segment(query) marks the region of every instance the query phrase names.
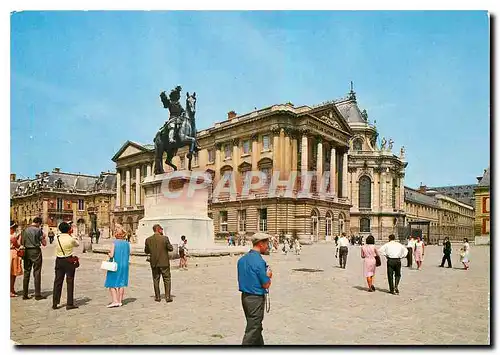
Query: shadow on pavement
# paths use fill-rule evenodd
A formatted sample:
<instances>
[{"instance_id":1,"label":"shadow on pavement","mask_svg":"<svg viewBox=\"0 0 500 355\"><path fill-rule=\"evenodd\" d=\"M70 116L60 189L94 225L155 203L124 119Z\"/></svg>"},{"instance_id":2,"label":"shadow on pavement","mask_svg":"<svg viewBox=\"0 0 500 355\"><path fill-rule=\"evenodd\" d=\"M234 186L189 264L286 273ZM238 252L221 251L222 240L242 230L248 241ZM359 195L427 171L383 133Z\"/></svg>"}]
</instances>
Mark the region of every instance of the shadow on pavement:
<instances>
[{"instance_id":1,"label":"shadow on pavement","mask_svg":"<svg viewBox=\"0 0 500 355\"><path fill-rule=\"evenodd\" d=\"M136 298L127 298L123 300L122 303L124 305L135 302L138 299Z\"/></svg>"}]
</instances>

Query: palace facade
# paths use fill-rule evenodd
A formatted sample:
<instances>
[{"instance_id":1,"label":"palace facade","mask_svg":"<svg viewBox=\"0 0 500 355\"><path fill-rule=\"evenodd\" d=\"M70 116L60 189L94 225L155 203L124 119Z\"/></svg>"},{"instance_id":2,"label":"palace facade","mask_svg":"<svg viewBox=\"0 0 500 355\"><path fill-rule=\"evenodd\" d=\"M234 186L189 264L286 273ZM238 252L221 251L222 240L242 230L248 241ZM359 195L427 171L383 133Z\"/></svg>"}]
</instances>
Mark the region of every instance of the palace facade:
<instances>
[{"instance_id":1,"label":"palace facade","mask_svg":"<svg viewBox=\"0 0 500 355\"><path fill-rule=\"evenodd\" d=\"M475 225L474 232L475 236L481 236L490 235L490 168L485 169L483 176L476 178L478 179L478 183L474 190L475 200Z\"/></svg>"},{"instance_id":2,"label":"palace facade","mask_svg":"<svg viewBox=\"0 0 500 355\"><path fill-rule=\"evenodd\" d=\"M64 172L57 168L50 172L43 172L36 175L34 179L16 179L16 174L11 174L10 178L11 208L11 219L17 222L23 228L31 223L35 217L41 217L44 225L44 231L48 232L49 228L56 228L61 221L73 222L76 227L76 234L88 234L90 230L100 229L102 238L106 238L109 234L112 211L110 207L114 204L116 180L116 174L108 172L103 172L98 176L68 173Z\"/></svg>"}]
</instances>

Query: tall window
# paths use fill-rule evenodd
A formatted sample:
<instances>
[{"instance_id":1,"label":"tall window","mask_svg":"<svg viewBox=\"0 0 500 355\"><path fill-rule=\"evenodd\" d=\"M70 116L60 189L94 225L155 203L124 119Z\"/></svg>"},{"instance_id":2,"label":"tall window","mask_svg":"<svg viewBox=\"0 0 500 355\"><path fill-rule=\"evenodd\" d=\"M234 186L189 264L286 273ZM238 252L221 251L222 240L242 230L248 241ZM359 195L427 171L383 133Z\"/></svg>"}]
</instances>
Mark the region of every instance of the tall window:
<instances>
[{"instance_id":1,"label":"tall window","mask_svg":"<svg viewBox=\"0 0 500 355\"><path fill-rule=\"evenodd\" d=\"M56 207L58 211L62 211L63 207L63 202L62 198L57 198L56 204L57 203Z\"/></svg>"},{"instance_id":2,"label":"tall window","mask_svg":"<svg viewBox=\"0 0 500 355\"><path fill-rule=\"evenodd\" d=\"M84 209L84 201L83 199L79 199L78 202L78 209L79 211L83 211Z\"/></svg>"},{"instance_id":3,"label":"tall window","mask_svg":"<svg viewBox=\"0 0 500 355\"><path fill-rule=\"evenodd\" d=\"M215 154L213 149L209 149L208 152L208 161L209 163L213 163L215 160Z\"/></svg>"},{"instance_id":4,"label":"tall window","mask_svg":"<svg viewBox=\"0 0 500 355\"><path fill-rule=\"evenodd\" d=\"M224 148L225 159L230 159L231 157L231 146L230 144L226 144L225 143Z\"/></svg>"},{"instance_id":5,"label":"tall window","mask_svg":"<svg viewBox=\"0 0 500 355\"><path fill-rule=\"evenodd\" d=\"M244 140L242 144L243 155L244 154L250 154L251 152L251 144L250 140Z\"/></svg>"},{"instance_id":6,"label":"tall window","mask_svg":"<svg viewBox=\"0 0 500 355\"><path fill-rule=\"evenodd\" d=\"M369 177L365 175L366 176L362 176L359 180L359 208L371 209L371 181Z\"/></svg>"},{"instance_id":7,"label":"tall window","mask_svg":"<svg viewBox=\"0 0 500 355\"><path fill-rule=\"evenodd\" d=\"M361 218L360 221L360 232L370 232L370 219L368 218Z\"/></svg>"},{"instance_id":8,"label":"tall window","mask_svg":"<svg viewBox=\"0 0 500 355\"><path fill-rule=\"evenodd\" d=\"M483 197L482 202L482 213L489 213L490 211L490 197Z\"/></svg>"},{"instance_id":9,"label":"tall window","mask_svg":"<svg viewBox=\"0 0 500 355\"><path fill-rule=\"evenodd\" d=\"M239 210L238 213L238 231L241 232L246 232L246 210Z\"/></svg>"},{"instance_id":10,"label":"tall window","mask_svg":"<svg viewBox=\"0 0 500 355\"><path fill-rule=\"evenodd\" d=\"M353 143L353 150L357 151L361 151L362 150L362 146L363 142L362 140L358 138L359 139L355 139Z\"/></svg>"},{"instance_id":11,"label":"tall window","mask_svg":"<svg viewBox=\"0 0 500 355\"><path fill-rule=\"evenodd\" d=\"M267 230L267 208L263 208L258 210L259 214L259 222L258 220L259 226L259 231L262 232L266 232Z\"/></svg>"},{"instance_id":12,"label":"tall window","mask_svg":"<svg viewBox=\"0 0 500 355\"><path fill-rule=\"evenodd\" d=\"M319 226L318 219L318 215L316 211L314 209L311 214L311 233L314 237L314 240L317 240L318 234L318 224Z\"/></svg>"},{"instance_id":13,"label":"tall window","mask_svg":"<svg viewBox=\"0 0 500 355\"><path fill-rule=\"evenodd\" d=\"M141 170L141 174L143 178L147 176L147 165L142 165Z\"/></svg>"},{"instance_id":14,"label":"tall window","mask_svg":"<svg viewBox=\"0 0 500 355\"><path fill-rule=\"evenodd\" d=\"M343 233L344 231L345 233L345 228L344 221L345 219L343 214L341 212L339 215L339 234Z\"/></svg>"},{"instance_id":15,"label":"tall window","mask_svg":"<svg viewBox=\"0 0 500 355\"><path fill-rule=\"evenodd\" d=\"M270 150L270 137L269 135L265 135L263 136L262 137L262 149L263 151Z\"/></svg>"},{"instance_id":16,"label":"tall window","mask_svg":"<svg viewBox=\"0 0 500 355\"><path fill-rule=\"evenodd\" d=\"M223 232L227 232L228 230L228 212L226 211L220 211L220 231Z\"/></svg>"},{"instance_id":17,"label":"tall window","mask_svg":"<svg viewBox=\"0 0 500 355\"><path fill-rule=\"evenodd\" d=\"M327 212L325 222L326 220L325 228L326 226L326 236L332 236L332 214L329 212Z\"/></svg>"}]
</instances>

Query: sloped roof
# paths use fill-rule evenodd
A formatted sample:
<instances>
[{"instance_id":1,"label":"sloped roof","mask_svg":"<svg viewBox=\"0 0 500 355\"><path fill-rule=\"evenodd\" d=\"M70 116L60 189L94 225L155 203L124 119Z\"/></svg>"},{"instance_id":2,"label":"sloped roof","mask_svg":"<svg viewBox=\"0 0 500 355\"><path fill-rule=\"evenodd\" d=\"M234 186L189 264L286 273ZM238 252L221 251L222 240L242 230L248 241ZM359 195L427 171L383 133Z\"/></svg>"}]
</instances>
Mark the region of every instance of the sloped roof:
<instances>
[{"instance_id":1,"label":"sloped roof","mask_svg":"<svg viewBox=\"0 0 500 355\"><path fill-rule=\"evenodd\" d=\"M336 106L348 123L368 123L362 116L356 101L351 99L347 99L339 102L336 102Z\"/></svg>"},{"instance_id":2,"label":"sloped roof","mask_svg":"<svg viewBox=\"0 0 500 355\"><path fill-rule=\"evenodd\" d=\"M408 201L416 203L430 206L434 207L438 207L438 201L435 197L429 196L412 189L405 186L404 191L404 195L405 201Z\"/></svg>"},{"instance_id":3,"label":"sloped roof","mask_svg":"<svg viewBox=\"0 0 500 355\"><path fill-rule=\"evenodd\" d=\"M478 186L485 187L489 187L490 185L490 167L488 167L484 173L482 178L478 185Z\"/></svg>"}]
</instances>

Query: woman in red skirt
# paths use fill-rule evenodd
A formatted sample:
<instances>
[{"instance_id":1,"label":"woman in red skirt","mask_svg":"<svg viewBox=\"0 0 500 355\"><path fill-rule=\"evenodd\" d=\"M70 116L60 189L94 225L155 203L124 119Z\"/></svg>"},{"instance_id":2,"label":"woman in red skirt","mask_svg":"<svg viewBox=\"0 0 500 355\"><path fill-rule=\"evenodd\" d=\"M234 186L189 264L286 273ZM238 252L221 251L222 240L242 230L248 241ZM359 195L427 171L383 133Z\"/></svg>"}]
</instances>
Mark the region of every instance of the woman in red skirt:
<instances>
[{"instance_id":1,"label":"woman in red skirt","mask_svg":"<svg viewBox=\"0 0 500 355\"><path fill-rule=\"evenodd\" d=\"M21 261L22 263L22 258L18 254L18 250L20 250L20 243L19 238L20 236L16 233L17 225L15 222L11 222L10 227L10 246L11 260L10 283L10 297L16 297L15 289L14 289L16 277L22 275L23 271Z\"/></svg>"}]
</instances>

